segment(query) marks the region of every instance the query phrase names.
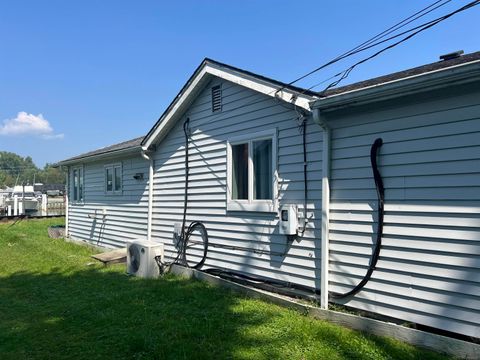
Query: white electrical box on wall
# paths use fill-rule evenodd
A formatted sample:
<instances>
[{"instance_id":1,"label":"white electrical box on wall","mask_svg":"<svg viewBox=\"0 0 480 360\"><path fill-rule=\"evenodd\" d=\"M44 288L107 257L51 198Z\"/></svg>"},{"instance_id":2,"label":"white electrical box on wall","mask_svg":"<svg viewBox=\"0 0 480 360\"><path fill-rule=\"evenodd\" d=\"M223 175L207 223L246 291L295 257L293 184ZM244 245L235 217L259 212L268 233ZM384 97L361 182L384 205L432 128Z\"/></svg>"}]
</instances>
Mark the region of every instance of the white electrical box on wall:
<instances>
[{"instance_id":1,"label":"white electrical box on wall","mask_svg":"<svg viewBox=\"0 0 480 360\"><path fill-rule=\"evenodd\" d=\"M298 209L296 205L292 204L287 204L289 205L284 205L280 207L279 218L279 233L286 235L296 235L298 228Z\"/></svg>"}]
</instances>

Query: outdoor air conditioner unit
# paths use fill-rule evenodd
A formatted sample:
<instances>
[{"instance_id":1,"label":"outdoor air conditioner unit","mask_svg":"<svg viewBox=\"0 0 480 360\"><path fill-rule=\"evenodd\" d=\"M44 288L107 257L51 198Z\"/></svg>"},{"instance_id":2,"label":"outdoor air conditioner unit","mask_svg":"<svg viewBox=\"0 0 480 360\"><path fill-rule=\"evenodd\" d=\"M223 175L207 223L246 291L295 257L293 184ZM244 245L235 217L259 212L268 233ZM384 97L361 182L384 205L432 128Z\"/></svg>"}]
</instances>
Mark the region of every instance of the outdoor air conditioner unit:
<instances>
[{"instance_id":1,"label":"outdoor air conditioner unit","mask_svg":"<svg viewBox=\"0 0 480 360\"><path fill-rule=\"evenodd\" d=\"M144 240L133 240L128 242L127 243L127 273L136 276L146 278L153 278L159 276L159 269L155 257L159 255L163 261L164 249L163 244Z\"/></svg>"}]
</instances>

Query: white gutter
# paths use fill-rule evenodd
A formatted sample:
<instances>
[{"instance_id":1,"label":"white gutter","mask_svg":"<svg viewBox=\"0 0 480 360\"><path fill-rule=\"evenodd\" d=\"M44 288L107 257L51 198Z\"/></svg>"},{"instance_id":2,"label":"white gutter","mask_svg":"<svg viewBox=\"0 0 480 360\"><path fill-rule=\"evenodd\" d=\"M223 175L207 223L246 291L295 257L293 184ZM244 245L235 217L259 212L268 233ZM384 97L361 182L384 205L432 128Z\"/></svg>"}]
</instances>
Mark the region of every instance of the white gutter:
<instances>
[{"instance_id":1,"label":"white gutter","mask_svg":"<svg viewBox=\"0 0 480 360\"><path fill-rule=\"evenodd\" d=\"M148 204L147 227L147 240L151 242L152 226L153 201L153 189L154 167L154 162L153 157L146 154L147 150L142 149L141 156L149 162L149 170L148 193Z\"/></svg>"},{"instance_id":2,"label":"white gutter","mask_svg":"<svg viewBox=\"0 0 480 360\"><path fill-rule=\"evenodd\" d=\"M320 110L317 108L313 110L313 121L321 127L323 131L322 167L322 215L321 238L321 267L320 271L321 275L320 294L320 306L324 309L328 309L329 279L329 226L330 204L330 187L329 183L330 171L330 129L326 121L322 118Z\"/></svg>"}]
</instances>

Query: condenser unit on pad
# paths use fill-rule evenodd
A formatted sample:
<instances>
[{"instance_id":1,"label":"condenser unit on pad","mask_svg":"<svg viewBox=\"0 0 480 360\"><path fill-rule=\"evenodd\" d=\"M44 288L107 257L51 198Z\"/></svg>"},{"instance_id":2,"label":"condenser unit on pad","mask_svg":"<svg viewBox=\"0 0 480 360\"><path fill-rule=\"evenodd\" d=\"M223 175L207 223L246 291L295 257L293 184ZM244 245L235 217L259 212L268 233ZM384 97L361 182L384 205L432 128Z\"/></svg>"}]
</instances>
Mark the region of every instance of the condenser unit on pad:
<instances>
[{"instance_id":1,"label":"condenser unit on pad","mask_svg":"<svg viewBox=\"0 0 480 360\"><path fill-rule=\"evenodd\" d=\"M127 242L127 274L145 278L153 278L159 276L159 269L155 257L160 256L163 261L164 249L163 244L144 240L133 240Z\"/></svg>"}]
</instances>

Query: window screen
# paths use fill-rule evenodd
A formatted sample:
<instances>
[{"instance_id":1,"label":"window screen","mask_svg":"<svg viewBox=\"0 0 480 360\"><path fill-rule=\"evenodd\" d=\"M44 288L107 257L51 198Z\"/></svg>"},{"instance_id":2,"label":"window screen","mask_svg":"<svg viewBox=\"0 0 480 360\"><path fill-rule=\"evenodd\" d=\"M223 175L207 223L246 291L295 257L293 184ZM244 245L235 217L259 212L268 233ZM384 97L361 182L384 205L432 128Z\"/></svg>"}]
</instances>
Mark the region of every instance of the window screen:
<instances>
[{"instance_id":1,"label":"window screen","mask_svg":"<svg viewBox=\"0 0 480 360\"><path fill-rule=\"evenodd\" d=\"M272 139L264 140L253 141L253 169L254 183L253 188L254 192L253 197L255 199L272 199L272 186L273 182L272 173Z\"/></svg>"},{"instance_id":2,"label":"window screen","mask_svg":"<svg viewBox=\"0 0 480 360\"><path fill-rule=\"evenodd\" d=\"M240 200L244 200L248 199L248 143L243 144L233 145L232 146L232 199Z\"/></svg>"}]
</instances>

